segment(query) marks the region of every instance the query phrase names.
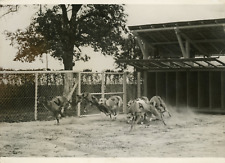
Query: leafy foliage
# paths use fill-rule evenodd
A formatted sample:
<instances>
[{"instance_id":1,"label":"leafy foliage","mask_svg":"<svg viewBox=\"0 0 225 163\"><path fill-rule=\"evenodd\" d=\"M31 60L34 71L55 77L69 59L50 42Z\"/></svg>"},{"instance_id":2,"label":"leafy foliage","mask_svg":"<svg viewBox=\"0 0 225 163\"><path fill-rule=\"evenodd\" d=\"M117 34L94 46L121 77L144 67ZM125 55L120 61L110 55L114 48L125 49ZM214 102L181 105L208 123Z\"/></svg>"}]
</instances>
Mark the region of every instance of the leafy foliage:
<instances>
[{"instance_id":1,"label":"leafy foliage","mask_svg":"<svg viewBox=\"0 0 225 163\"><path fill-rule=\"evenodd\" d=\"M118 56L121 49L121 45L124 41L123 35L125 35L128 31L126 27L127 16L124 12L124 5L116 5L112 4L108 5L91 4L83 5L76 4L74 5L67 5L45 6L45 10L41 13L37 13L36 17L33 18L30 26L23 31L18 29L15 33L11 32L6 32L6 34L11 41L11 45L17 47L18 51L15 60L30 62L34 61L38 55L39 56L45 53L49 54L58 59L63 61L65 69L71 69L75 65L75 61L81 60L86 61L91 57L87 55L82 56L81 47L90 46L96 51L100 51L103 55L113 55Z\"/></svg>"},{"instance_id":2,"label":"leafy foliage","mask_svg":"<svg viewBox=\"0 0 225 163\"><path fill-rule=\"evenodd\" d=\"M16 32L5 32L7 36L11 41L11 44L9 45L16 46L17 49L18 47L18 51L16 56L13 61L31 62L35 61L36 57L43 54L44 53L49 53L51 50L50 51L48 43L46 40L40 33L36 33L34 23L32 23L25 31L21 31L19 28Z\"/></svg>"},{"instance_id":3,"label":"leafy foliage","mask_svg":"<svg viewBox=\"0 0 225 163\"><path fill-rule=\"evenodd\" d=\"M122 47L121 49L121 53L119 53L114 56L115 60L124 59L128 59L126 60L133 59L140 59L142 56L141 50L136 41L135 36L130 33L129 33L127 38L124 39L121 47ZM117 64L118 68L125 69L127 68L127 65L125 63L121 63L117 62Z\"/></svg>"}]
</instances>

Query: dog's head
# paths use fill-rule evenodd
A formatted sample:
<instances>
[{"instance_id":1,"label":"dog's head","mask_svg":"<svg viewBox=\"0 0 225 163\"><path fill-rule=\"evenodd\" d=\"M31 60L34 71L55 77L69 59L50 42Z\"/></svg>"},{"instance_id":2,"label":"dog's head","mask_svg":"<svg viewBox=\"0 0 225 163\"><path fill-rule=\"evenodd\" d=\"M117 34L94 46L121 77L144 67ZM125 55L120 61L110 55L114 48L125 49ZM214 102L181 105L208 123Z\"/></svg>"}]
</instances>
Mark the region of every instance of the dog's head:
<instances>
[{"instance_id":1,"label":"dog's head","mask_svg":"<svg viewBox=\"0 0 225 163\"><path fill-rule=\"evenodd\" d=\"M91 98L90 102L93 103L98 103L99 101L97 97L93 96L91 96Z\"/></svg>"},{"instance_id":2,"label":"dog's head","mask_svg":"<svg viewBox=\"0 0 225 163\"><path fill-rule=\"evenodd\" d=\"M81 95L76 95L76 103L82 102L83 100L83 96Z\"/></svg>"},{"instance_id":3,"label":"dog's head","mask_svg":"<svg viewBox=\"0 0 225 163\"><path fill-rule=\"evenodd\" d=\"M87 101L89 102L93 102L92 99L93 101L92 96L90 93L86 92L85 92L83 93L82 94L82 98Z\"/></svg>"},{"instance_id":4,"label":"dog's head","mask_svg":"<svg viewBox=\"0 0 225 163\"><path fill-rule=\"evenodd\" d=\"M46 97L42 96L43 97L38 98L38 104L44 104L48 102L49 102Z\"/></svg>"},{"instance_id":5,"label":"dog's head","mask_svg":"<svg viewBox=\"0 0 225 163\"><path fill-rule=\"evenodd\" d=\"M100 98L98 102L100 104L105 104L107 100L106 98Z\"/></svg>"},{"instance_id":6,"label":"dog's head","mask_svg":"<svg viewBox=\"0 0 225 163\"><path fill-rule=\"evenodd\" d=\"M131 123L132 120L134 116L130 113L128 115L127 113L126 120L128 124Z\"/></svg>"},{"instance_id":7,"label":"dog's head","mask_svg":"<svg viewBox=\"0 0 225 163\"><path fill-rule=\"evenodd\" d=\"M130 107L135 101L134 100L130 100L129 102L128 100L127 107L127 108L131 108Z\"/></svg>"}]
</instances>

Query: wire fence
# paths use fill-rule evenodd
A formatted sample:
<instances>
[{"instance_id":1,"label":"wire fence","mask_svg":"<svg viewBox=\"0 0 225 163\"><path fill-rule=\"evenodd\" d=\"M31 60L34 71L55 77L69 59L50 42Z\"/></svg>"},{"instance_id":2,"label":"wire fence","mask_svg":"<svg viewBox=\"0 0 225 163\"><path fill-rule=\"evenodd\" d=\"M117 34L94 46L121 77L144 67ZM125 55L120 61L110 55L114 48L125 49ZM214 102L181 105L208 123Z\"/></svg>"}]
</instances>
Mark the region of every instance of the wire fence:
<instances>
[{"instance_id":1,"label":"wire fence","mask_svg":"<svg viewBox=\"0 0 225 163\"><path fill-rule=\"evenodd\" d=\"M52 72L44 71L46 72L38 71L24 71L20 72L12 71L2 71L0 74L0 122L19 122L23 121L46 120L50 120L54 119L51 112L44 108L43 104L39 101L44 96L48 101L55 97L65 95L68 84L71 85L77 82L79 83L76 89L72 94L72 100L76 99L76 95L84 92L88 92L94 95L99 99L99 98L103 97L107 98L113 95L118 95L122 97L124 104L130 99L136 98L137 94L137 76L132 73L104 72L100 73L96 72L84 72L62 71L56 71ZM70 107L73 108L68 110L66 116L79 116L84 115L99 114L99 110L92 106L88 105L88 103L83 102L76 105ZM124 112L126 108L126 104L121 108L120 112ZM86 106L86 112L83 110ZM68 91L72 91L70 87Z\"/></svg>"}]
</instances>

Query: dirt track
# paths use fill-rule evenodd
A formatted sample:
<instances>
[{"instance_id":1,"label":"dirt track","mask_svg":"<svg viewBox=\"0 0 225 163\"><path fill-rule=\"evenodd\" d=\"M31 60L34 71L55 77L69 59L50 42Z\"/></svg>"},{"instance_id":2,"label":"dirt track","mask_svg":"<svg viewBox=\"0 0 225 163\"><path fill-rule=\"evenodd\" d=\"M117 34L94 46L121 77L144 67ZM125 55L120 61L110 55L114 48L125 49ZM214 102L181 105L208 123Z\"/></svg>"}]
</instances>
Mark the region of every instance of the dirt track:
<instances>
[{"instance_id":1,"label":"dirt track","mask_svg":"<svg viewBox=\"0 0 225 163\"><path fill-rule=\"evenodd\" d=\"M196 114L190 112L184 113L173 113L172 119L165 115L165 120L168 126L164 126L160 121L155 121L147 128L143 125L137 125L132 132L128 132L130 125L126 123L125 115L120 114L115 122L104 115L79 118L75 117L68 117L61 119L59 127L54 121L44 121L13 123L0 123L0 156L7 157L87 157L225 157L225 115L218 115Z\"/></svg>"}]
</instances>

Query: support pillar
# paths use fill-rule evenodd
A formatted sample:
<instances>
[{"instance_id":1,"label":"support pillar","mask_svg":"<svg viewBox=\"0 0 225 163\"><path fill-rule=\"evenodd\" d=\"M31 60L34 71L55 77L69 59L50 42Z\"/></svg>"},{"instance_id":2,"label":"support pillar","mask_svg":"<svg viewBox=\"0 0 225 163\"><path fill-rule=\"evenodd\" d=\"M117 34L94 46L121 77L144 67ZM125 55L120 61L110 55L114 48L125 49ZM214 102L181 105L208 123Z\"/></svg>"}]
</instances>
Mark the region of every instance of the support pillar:
<instances>
[{"instance_id":1,"label":"support pillar","mask_svg":"<svg viewBox=\"0 0 225 163\"><path fill-rule=\"evenodd\" d=\"M127 76L126 71L123 75L123 113L127 113Z\"/></svg>"},{"instance_id":2,"label":"support pillar","mask_svg":"<svg viewBox=\"0 0 225 163\"><path fill-rule=\"evenodd\" d=\"M148 73L145 71L143 75L144 75L144 79L143 86L144 84L143 92L143 96L147 96L148 94Z\"/></svg>"},{"instance_id":3,"label":"support pillar","mask_svg":"<svg viewBox=\"0 0 225 163\"><path fill-rule=\"evenodd\" d=\"M105 72L102 72L102 77L101 90L101 98L105 98Z\"/></svg>"},{"instance_id":4,"label":"support pillar","mask_svg":"<svg viewBox=\"0 0 225 163\"><path fill-rule=\"evenodd\" d=\"M35 73L35 102L34 115L35 122L37 119L37 105L38 99L37 101L38 97L37 98L38 94L38 73Z\"/></svg>"},{"instance_id":5,"label":"support pillar","mask_svg":"<svg viewBox=\"0 0 225 163\"><path fill-rule=\"evenodd\" d=\"M78 75L78 85L77 94L80 95L81 93L81 72L79 72ZM81 115L80 114L80 110L81 108L80 101L77 106L77 116L80 117Z\"/></svg>"},{"instance_id":6,"label":"support pillar","mask_svg":"<svg viewBox=\"0 0 225 163\"><path fill-rule=\"evenodd\" d=\"M221 71L221 108L224 109L225 109L225 72L223 71Z\"/></svg>"},{"instance_id":7,"label":"support pillar","mask_svg":"<svg viewBox=\"0 0 225 163\"><path fill-rule=\"evenodd\" d=\"M213 85L212 84L212 72L209 72L209 108L212 109L212 104L213 100L212 97L213 99L212 93L213 89L212 91L213 87L212 89Z\"/></svg>"},{"instance_id":8,"label":"support pillar","mask_svg":"<svg viewBox=\"0 0 225 163\"><path fill-rule=\"evenodd\" d=\"M139 72L137 72L137 97L141 97L141 82L140 81L141 77L141 73Z\"/></svg>"}]
</instances>

